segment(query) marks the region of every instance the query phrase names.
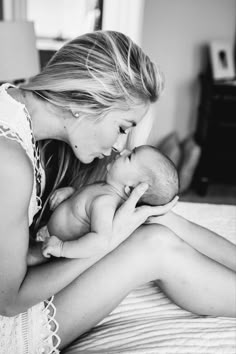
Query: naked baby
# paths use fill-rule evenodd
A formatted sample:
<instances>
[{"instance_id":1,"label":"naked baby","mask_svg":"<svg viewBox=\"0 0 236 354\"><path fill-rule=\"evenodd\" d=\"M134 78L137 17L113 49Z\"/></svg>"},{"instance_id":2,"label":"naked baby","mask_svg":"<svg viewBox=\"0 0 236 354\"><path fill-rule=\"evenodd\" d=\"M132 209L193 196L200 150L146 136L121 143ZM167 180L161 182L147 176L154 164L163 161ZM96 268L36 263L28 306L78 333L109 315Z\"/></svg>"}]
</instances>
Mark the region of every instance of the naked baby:
<instances>
[{"instance_id":1,"label":"naked baby","mask_svg":"<svg viewBox=\"0 0 236 354\"><path fill-rule=\"evenodd\" d=\"M42 247L42 254L46 257L86 258L105 251L109 244L109 225L106 225L107 222L106 213L103 221L104 232L102 236L96 232L97 227L96 212L97 208L104 208L105 211L114 215L117 209L128 197L133 188L141 183L147 184L148 188L137 205L162 205L164 206L173 201L179 190L179 181L176 169L172 162L155 148L147 145L136 147L132 152L127 150L124 152L108 165L105 181L84 186L77 191L70 187L59 190L54 195L51 201L51 205L54 210L47 225L39 232L45 240ZM60 203L63 198L65 200Z\"/></svg>"}]
</instances>

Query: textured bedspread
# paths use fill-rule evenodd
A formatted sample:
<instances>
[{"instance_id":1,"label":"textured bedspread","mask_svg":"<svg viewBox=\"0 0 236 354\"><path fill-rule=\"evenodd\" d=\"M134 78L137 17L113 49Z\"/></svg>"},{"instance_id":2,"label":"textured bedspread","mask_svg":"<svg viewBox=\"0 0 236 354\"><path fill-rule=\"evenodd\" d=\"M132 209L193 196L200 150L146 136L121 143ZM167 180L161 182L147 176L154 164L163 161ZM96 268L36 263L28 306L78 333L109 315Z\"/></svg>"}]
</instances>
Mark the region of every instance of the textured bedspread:
<instances>
[{"instance_id":1,"label":"textured bedspread","mask_svg":"<svg viewBox=\"0 0 236 354\"><path fill-rule=\"evenodd\" d=\"M236 320L229 318L200 317L183 310L169 301L163 293L152 283L148 283L132 291L115 310L92 330L77 341L62 353L71 354L77 354L81 353L86 354L92 353L115 354L119 353L170 354L236 354ZM217 232L236 243L236 207L234 206L187 203L179 203L175 208L176 212Z\"/></svg>"}]
</instances>

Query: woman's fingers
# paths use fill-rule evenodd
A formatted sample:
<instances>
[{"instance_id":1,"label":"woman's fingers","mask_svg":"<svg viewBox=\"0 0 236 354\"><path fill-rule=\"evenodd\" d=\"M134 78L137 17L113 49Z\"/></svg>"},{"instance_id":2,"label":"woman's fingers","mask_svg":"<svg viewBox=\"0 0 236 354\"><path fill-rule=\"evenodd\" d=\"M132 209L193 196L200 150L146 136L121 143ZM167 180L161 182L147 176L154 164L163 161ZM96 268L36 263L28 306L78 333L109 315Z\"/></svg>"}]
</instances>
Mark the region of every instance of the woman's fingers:
<instances>
[{"instance_id":1,"label":"woman's fingers","mask_svg":"<svg viewBox=\"0 0 236 354\"><path fill-rule=\"evenodd\" d=\"M165 214L169 211L177 204L179 198L177 195L173 200L166 204L161 206L144 206L140 207L141 211L141 213L144 213L144 217L146 220L148 217L150 222L152 216L154 218Z\"/></svg>"},{"instance_id":2,"label":"woman's fingers","mask_svg":"<svg viewBox=\"0 0 236 354\"><path fill-rule=\"evenodd\" d=\"M179 196L175 196L174 199L165 205L161 207L163 207L164 214L165 213L171 210L177 203L179 199Z\"/></svg>"}]
</instances>

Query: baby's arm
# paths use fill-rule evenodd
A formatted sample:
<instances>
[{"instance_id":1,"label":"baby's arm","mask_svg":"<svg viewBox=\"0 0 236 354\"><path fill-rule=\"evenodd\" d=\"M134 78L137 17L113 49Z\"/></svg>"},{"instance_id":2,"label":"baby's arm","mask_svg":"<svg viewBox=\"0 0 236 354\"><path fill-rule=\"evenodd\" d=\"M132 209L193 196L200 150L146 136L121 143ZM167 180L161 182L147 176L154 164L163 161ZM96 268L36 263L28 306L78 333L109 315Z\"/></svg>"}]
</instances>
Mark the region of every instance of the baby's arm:
<instances>
[{"instance_id":1,"label":"baby's arm","mask_svg":"<svg viewBox=\"0 0 236 354\"><path fill-rule=\"evenodd\" d=\"M51 256L57 257L74 258L88 258L98 254L98 253L102 253L107 249L106 245L108 239L102 239L97 233L91 232L76 240L64 241L64 242L55 236L51 236L48 240L45 241L42 247L42 252L44 257L48 258Z\"/></svg>"},{"instance_id":2,"label":"baby's arm","mask_svg":"<svg viewBox=\"0 0 236 354\"><path fill-rule=\"evenodd\" d=\"M44 244L42 248L42 252L45 257L50 257L51 255L56 257L77 258L86 258L102 253L106 252L109 246L110 242L110 238L109 238L111 227L112 222L115 212L115 207L114 203L112 203L110 198L106 196L106 197L98 197L93 203L91 207L91 215L90 219L91 223L91 229L92 231L79 238L75 240L67 241L63 242L62 240L55 236L51 236ZM101 199L103 198L102 208L105 216L102 221L102 219L97 220L96 217L98 208L101 208ZM101 229L101 223L103 231L102 233L97 232L98 229Z\"/></svg>"}]
</instances>

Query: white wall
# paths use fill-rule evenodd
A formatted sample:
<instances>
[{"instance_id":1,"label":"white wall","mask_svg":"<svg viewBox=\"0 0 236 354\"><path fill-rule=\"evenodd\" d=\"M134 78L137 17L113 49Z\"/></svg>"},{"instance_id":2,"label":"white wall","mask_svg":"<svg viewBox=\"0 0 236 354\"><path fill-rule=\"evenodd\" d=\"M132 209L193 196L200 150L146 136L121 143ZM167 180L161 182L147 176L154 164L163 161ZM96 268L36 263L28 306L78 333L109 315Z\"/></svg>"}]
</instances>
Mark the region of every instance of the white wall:
<instances>
[{"instance_id":1,"label":"white wall","mask_svg":"<svg viewBox=\"0 0 236 354\"><path fill-rule=\"evenodd\" d=\"M103 15L102 26L104 30L113 30L122 32L129 36L134 41L140 45L141 40L142 36L142 29L144 6L145 0L104 0L103 9Z\"/></svg>"},{"instance_id":2,"label":"white wall","mask_svg":"<svg viewBox=\"0 0 236 354\"><path fill-rule=\"evenodd\" d=\"M153 110L155 117L155 125L150 140L154 143L165 135L174 130L178 132L180 139L182 139L195 130L199 93L198 75L203 66L202 46L206 45L211 39L229 39L233 44L235 40L236 8L236 0L146 0L144 9L143 28L142 47L161 68L165 75L166 81L166 87L163 95L160 100L155 106Z\"/></svg>"}]
</instances>

